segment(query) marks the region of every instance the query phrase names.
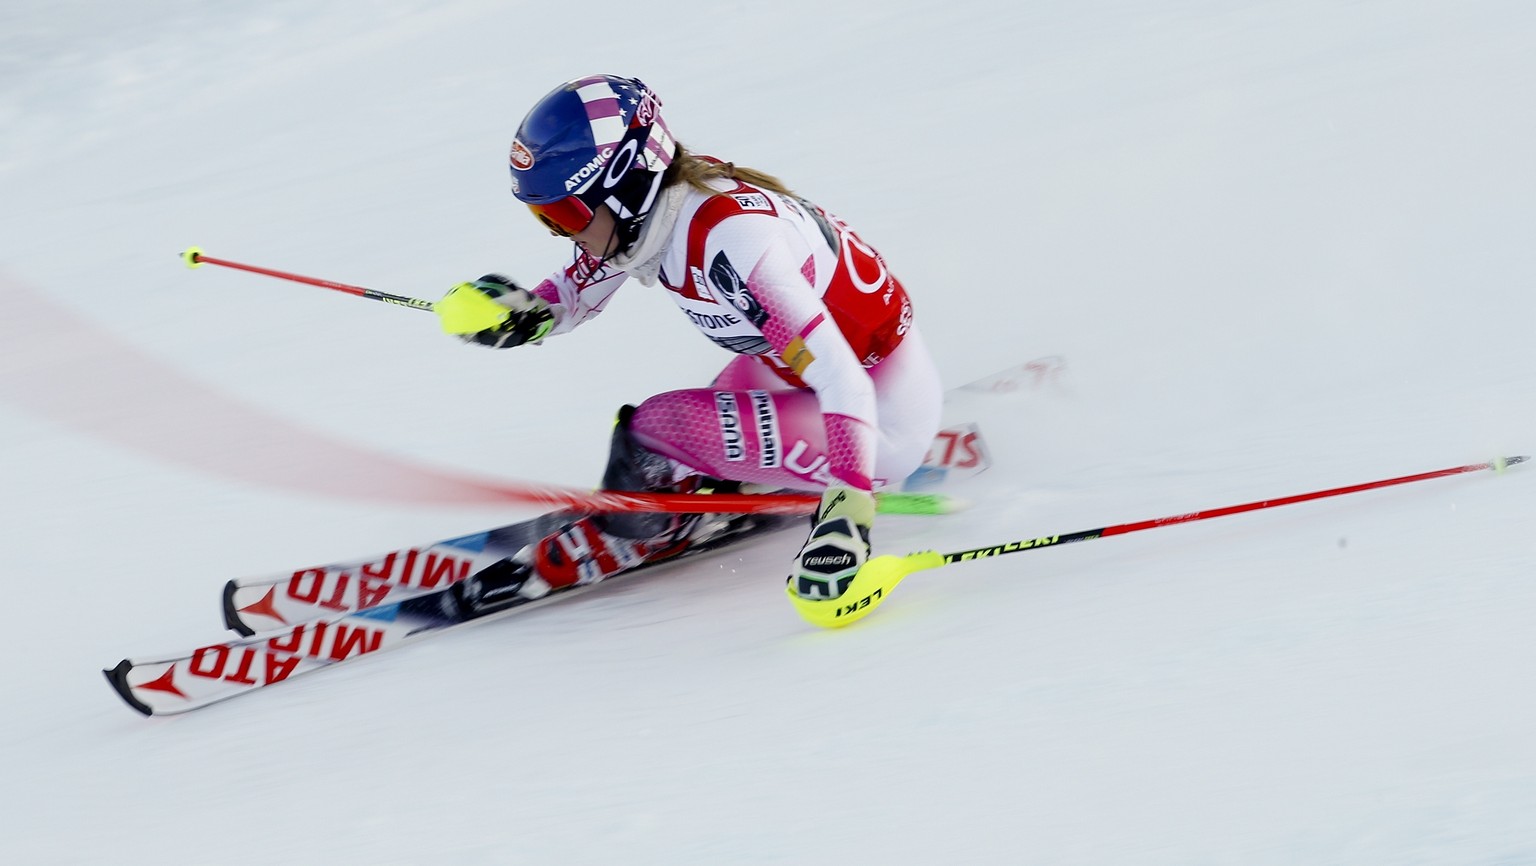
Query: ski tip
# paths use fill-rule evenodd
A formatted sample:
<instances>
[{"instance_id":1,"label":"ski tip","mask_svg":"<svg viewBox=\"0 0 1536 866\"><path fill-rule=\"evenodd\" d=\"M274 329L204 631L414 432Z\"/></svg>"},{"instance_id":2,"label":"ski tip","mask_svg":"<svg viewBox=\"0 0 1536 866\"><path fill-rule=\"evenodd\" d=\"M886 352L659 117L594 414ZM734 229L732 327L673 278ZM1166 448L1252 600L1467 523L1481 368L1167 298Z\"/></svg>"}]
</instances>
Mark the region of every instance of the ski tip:
<instances>
[{"instance_id":1,"label":"ski tip","mask_svg":"<svg viewBox=\"0 0 1536 866\"><path fill-rule=\"evenodd\" d=\"M103 670L104 675L113 689L129 707L147 717L154 715L151 707L135 697L130 686L127 681L127 675L133 666L131 661L125 659L113 668Z\"/></svg>"},{"instance_id":2,"label":"ski tip","mask_svg":"<svg viewBox=\"0 0 1536 866\"><path fill-rule=\"evenodd\" d=\"M226 582L223 592L222 601L223 616L226 627L245 638L255 634L254 630L243 622L234 603L234 597L238 587L235 581L231 580Z\"/></svg>"},{"instance_id":3,"label":"ski tip","mask_svg":"<svg viewBox=\"0 0 1536 866\"><path fill-rule=\"evenodd\" d=\"M902 491L882 492L876 493L877 511L883 514L940 515L959 512L971 507L967 500L944 494Z\"/></svg>"}]
</instances>

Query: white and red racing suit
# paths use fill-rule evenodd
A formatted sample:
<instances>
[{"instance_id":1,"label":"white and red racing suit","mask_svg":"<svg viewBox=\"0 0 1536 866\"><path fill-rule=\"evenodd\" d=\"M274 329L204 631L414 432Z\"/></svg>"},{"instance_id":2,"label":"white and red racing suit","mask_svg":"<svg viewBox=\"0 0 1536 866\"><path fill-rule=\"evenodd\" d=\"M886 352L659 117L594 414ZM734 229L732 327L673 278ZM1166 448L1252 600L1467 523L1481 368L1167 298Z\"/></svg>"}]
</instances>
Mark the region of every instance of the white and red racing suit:
<instances>
[{"instance_id":1,"label":"white and red racing suit","mask_svg":"<svg viewBox=\"0 0 1536 866\"><path fill-rule=\"evenodd\" d=\"M632 275L647 285L661 284L693 324L713 341L739 355L705 388L662 393L639 404L630 425L637 442L693 471L724 479L815 491L835 483L868 490L903 478L918 467L939 426L942 392L938 375L914 322L910 299L881 256L839 219L801 199L724 179L713 182L720 194L707 195L682 183L663 190L630 254L601 263L585 254L533 290L554 308L556 323L550 334L566 333L599 313L615 290Z\"/></svg>"}]
</instances>

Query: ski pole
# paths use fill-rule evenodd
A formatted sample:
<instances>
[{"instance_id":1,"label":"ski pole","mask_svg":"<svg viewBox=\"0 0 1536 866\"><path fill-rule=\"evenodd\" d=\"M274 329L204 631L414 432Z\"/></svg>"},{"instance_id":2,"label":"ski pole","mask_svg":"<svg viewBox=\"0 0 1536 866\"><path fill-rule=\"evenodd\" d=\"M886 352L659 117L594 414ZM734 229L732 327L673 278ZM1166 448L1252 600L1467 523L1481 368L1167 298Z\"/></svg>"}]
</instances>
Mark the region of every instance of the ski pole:
<instances>
[{"instance_id":1,"label":"ski pole","mask_svg":"<svg viewBox=\"0 0 1536 866\"><path fill-rule=\"evenodd\" d=\"M380 292L375 290L266 268L207 256L197 247L191 247L179 254L189 268L196 269L205 263L259 274L338 291L369 299L427 311L433 311L433 304L425 300Z\"/></svg>"},{"instance_id":2,"label":"ski pole","mask_svg":"<svg viewBox=\"0 0 1536 866\"><path fill-rule=\"evenodd\" d=\"M825 628L841 627L863 618L882 602L906 576L914 572L966 561L1131 533L1144 530L1214 518L1453 475L1485 470L1503 471L1506 467L1527 461L1529 456L1511 456L1480 463L1249 503L1061 534L1021 540L948 553L925 551L902 556L886 555L873 558L860 570L846 592L836 599L813 600L801 598L790 585L786 591L796 608L807 621Z\"/></svg>"}]
</instances>

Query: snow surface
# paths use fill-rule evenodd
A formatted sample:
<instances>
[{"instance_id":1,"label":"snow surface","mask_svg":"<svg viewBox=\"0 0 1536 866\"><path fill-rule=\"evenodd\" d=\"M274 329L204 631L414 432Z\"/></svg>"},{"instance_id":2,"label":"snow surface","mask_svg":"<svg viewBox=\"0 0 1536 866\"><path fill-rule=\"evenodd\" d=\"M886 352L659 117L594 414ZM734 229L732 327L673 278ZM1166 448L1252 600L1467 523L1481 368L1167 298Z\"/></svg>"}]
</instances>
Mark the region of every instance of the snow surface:
<instances>
[{"instance_id":1,"label":"snow surface","mask_svg":"<svg viewBox=\"0 0 1536 866\"><path fill-rule=\"evenodd\" d=\"M949 406L988 431L999 465L957 490L979 504L956 518L883 520L879 551L968 548L1448 467L1536 449L1536 350L1529 309L1536 280L1536 6L1515 0L888 2L857 10L810 2L541 6L475 0L136 2L9 0L0 11L0 470L8 583L0 753L0 861L8 864L581 863L1536 864L1536 470L1480 473L915 574L877 615L846 632L813 632L784 602L780 585L795 533L296 681L186 717L144 720L122 706L97 673L118 660L218 641L218 590L225 579L347 558L505 522L527 512L463 500L455 474L590 484L599 474L612 410L659 390L701 384L727 359L652 292L631 285L599 321L541 348L498 354L443 338L425 314L227 270L182 268L182 248L425 298L493 268L535 281L565 256L508 194L505 149L524 110L559 81L600 70L638 75L662 91L673 129L692 147L773 171L857 225L904 276L947 381L954 385L1041 354L1069 359L1057 382Z\"/></svg>"}]
</instances>

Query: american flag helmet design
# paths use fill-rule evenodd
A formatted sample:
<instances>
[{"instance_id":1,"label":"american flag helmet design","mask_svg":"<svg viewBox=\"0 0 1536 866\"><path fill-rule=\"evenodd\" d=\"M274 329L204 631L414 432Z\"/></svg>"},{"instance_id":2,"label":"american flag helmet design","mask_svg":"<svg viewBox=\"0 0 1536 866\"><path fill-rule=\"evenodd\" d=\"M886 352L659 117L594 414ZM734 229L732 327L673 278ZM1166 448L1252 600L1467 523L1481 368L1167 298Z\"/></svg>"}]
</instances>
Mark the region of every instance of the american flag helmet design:
<instances>
[{"instance_id":1,"label":"american flag helmet design","mask_svg":"<svg viewBox=\"0 0 1536 866\"><path fill-rule=\"evenodd\" d=\"M521 202L544 205L574 195L592 209L605 204L622 220L643 218L654 201L663 173L677 154L677 145L661 115L659 97L640 80L600 74L567 82L541 99L524 118L513 141L510 157L513 193Z\"/></svg>"}]
</instances>

